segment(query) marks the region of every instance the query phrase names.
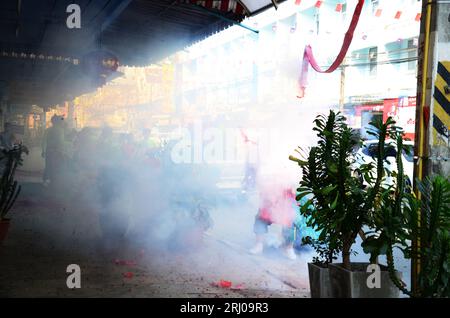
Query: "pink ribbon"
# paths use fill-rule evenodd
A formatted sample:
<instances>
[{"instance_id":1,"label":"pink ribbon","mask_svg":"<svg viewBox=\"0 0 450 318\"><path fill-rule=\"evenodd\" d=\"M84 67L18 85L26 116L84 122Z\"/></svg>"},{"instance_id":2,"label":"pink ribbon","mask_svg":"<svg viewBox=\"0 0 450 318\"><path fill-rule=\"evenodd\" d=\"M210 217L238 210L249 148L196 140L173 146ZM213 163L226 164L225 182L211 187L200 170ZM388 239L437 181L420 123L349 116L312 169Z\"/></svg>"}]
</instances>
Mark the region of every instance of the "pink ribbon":
<instances>
[{"instance_id":1,"label":"pink ribbon","mask_svg":"<svg viewBox=\"0 0 450 318\"><path fill-rule=\"evenodd\" d=\"M298 98L303 98L305 93L306 88L308 83L307 78L309 66L310 64L316 72L323 73L330 73L336 70L342 62L346 55L353 38L354 32L358 23L361 12L364 4L364 0L359 0L354 12L350 25L345 35L342 46L338 55L335 60L329 68L325 70L321 70L315 59L313 55L311 46L307 45L305 48L302 62L301 73L299 80L299 91Z\"/></svg>"}]
</instances>

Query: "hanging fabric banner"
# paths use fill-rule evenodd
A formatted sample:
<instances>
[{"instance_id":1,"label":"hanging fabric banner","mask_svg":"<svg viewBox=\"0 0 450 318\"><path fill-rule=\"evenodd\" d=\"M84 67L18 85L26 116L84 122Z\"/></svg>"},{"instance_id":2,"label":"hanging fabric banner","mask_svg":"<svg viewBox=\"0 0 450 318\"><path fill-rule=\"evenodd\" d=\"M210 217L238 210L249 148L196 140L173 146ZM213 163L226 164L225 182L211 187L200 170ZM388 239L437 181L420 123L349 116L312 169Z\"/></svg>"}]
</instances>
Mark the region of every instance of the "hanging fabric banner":
<instances>
[{"instance_id":1,"label":"hanging fabric banner","mask_svg":"<svg viewBox=\"0 0 450 318\"><path fill-rule=\"evenodd\" d=\"M303 98L307 84L307 77L309 66L310 64L316 72L323 73L330 73L336 70L342 62L346 55L349 47L352 41L354 32L358 23L361 12L364 4L364 0L359 0L354 12L350 25L345 35L342 46L339 53L337 57L330 67L326 70L321 70L315 59L313 55L311 46L309 45L306 46L304 52L299 83L299 89L298 98Z\"/></svg>"}]
</instances>

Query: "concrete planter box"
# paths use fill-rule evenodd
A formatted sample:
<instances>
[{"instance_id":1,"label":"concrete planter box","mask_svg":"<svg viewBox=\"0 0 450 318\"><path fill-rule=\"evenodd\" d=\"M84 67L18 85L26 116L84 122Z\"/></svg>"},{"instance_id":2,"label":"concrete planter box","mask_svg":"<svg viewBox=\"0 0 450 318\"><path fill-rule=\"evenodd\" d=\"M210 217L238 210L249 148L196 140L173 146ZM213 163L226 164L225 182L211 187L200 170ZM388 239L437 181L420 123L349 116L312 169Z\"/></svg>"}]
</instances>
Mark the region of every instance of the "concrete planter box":
<instances>
[{"instance_id":1,"label":"concrete planter box","mask_svg":"<svg viewBox=\"0 0 450 318\"><path fill-rule=\"evenodd\" d=\"M7 235L10 225L10 220L8 219L1 219L0 222L0 246L5 239Z\"/></svg>"},{"instance_id":2,"label":"concrete planter box","mask_svg":"<svg viewBox=\"0 0 450 318\"><path fill-rule=\"evenodd\" d=\"M322 267L317 265L313 263L308 263L308 267L310 288L312 298L332 298L331 289L331 285L329 275L329 269L326 267Z\"/></svg>"},{"instance_id":3,"label":"concrete planter box","mask_svg":"<svg viewBox=\"0 0 450 318\"><path fill-rule=\"evenodd\" d=\"M370 263L351 263L352 269L351 271L343 268L343 264L329 264L329 272L333 297L338 298L398 298L400 294L399 289L392 283L386 266L380 265L381 270L380 275L380 288L369 288L367 285L367 278L372 274L371 272L367 273L366 270ZM401 278L401 273L397 272L397 278Z\"/></svg>"}]
</instances>

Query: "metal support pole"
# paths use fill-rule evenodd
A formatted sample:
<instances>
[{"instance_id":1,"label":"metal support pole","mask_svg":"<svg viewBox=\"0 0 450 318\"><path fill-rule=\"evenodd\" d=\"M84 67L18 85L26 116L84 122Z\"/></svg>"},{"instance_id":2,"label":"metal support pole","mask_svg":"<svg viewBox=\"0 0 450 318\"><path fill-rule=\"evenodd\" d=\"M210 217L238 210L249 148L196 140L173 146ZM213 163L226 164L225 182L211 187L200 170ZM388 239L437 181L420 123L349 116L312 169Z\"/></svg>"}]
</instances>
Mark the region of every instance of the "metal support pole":
<instances>
[{"instance_id":1,"label":"metal support pole","mask_svg":"<svg viewBox=\"0 0 450 318\"><path fill-rule=\"evenodd\" d=\"M341 73L340 74L340 92L339 105L340 111L342 114L344 110L345 94L345 85L346 67L346 61L345 58L340 68Z\"/></svg>"},{"instance_id":2,"label":"metal support pole","mask_svg":"<svg viewBox=\"0 0 450 318\"><path fill-rule=\"evenodd\" d=\"M414 169L414 179L423 180L429 173L428 155L429 151L429 125L430 119L431 85L432 77L430 67L430 61L433 57L433 47L430 40L432 21L432 10L433 8L431 0L425 0L422 6L422 18L420 29L419 48L418 53L419 57L418 61L417 92L416 126L415 133L415 149L414 154L416 159ZM411 277L412 291L413 295L417 296L419 292L418 280L420 273L420 259L413 257L411 264ZM420 237L415 237L412 241L412 246L413 252L416 256L420 251ZM418 190L416 182L414 182L414 189L416 196L420 199L421 196ZM418 226L420 229L420 212L418 218Z\"/></svg>"}]
</instances>

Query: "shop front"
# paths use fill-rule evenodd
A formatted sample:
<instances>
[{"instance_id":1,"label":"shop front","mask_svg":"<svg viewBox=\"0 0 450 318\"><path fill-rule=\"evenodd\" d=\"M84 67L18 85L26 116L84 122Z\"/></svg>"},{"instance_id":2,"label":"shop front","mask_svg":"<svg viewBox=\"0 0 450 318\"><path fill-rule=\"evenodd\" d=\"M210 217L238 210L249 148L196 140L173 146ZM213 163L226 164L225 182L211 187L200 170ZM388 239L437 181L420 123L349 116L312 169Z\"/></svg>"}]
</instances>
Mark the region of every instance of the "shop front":
<instances>
[{"instance_id":1,"label":"shop front","mask_svg":"<svg viewBox=\"0 0 450 318\"><path fill-rule=\"evenodd\" d=\"M405 139L414 140L415 122L416 96L405 96L407 97L389 98L368 101L352 102L344 105L344 113L351 127L359 131L364 140L374 138L368 134L369 122L380 119L384 121L389 117L391 117L398 123L396 124L404 129Z\"/></svg>"}]
</instances>

